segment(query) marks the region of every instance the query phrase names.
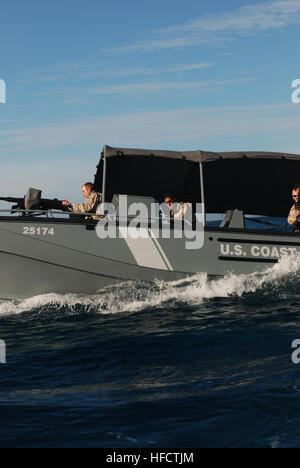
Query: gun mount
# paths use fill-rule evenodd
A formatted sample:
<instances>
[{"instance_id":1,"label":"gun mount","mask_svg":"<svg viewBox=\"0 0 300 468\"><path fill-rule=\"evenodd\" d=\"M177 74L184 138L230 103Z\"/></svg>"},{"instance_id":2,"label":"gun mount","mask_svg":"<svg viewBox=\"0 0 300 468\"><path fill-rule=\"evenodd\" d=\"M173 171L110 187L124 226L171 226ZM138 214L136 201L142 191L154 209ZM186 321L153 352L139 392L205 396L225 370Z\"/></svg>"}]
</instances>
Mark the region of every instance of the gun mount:
<instances>
[{"instance_id":1,"label":"gun mount","mask_svg":"<svg viewBox=\"0 0 300 468\"><path fill-rule=\"evenodd\" d=\"M20 214L25 215L32 215L32 212L36 211L63 210L63 206L61 201L57 199L45 199L41 198L42 191L36 189L30 188L27 193L23 198L5 197L0 197L0 200L15 204L10 211L13 213L20 212Z\"/></svg>"}]
</instances>

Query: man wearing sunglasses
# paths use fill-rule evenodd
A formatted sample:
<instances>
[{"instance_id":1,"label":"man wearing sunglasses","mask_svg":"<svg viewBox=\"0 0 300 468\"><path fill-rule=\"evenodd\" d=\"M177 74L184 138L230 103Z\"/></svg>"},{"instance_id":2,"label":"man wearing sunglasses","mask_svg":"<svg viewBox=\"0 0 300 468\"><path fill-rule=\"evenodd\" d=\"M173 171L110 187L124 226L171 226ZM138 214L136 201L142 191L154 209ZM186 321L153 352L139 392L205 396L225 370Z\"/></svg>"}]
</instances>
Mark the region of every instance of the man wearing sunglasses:
<instances>
[{"instance_id":1,"label":"man wearing sunglasses","mask_svg":"<svg viewBox=\"0 0 300 468\"><path fill-rule=\"evenodd\" d=\"M292 199L293 197L294 204L291 209L288 218L288 223L291 225L295 226L295 232L300 232L300 224L298 220L299 220L300 214L300 186L298 185L296 186L295 186L292 192Z\"/></svg>"},{"instance_id":2,"label":"man wearing sunglasses","mask_svg":"<svg viewBox=\"0 0 300 468\"><path fill-rule=\"evenodd\" d=\"M176 199L173 195L165 195L164 200L164 202L167 206L170 211L169 217L176 219L184 219L185 216L187 212L187 210L191 205L192 204L182 202L178 203Z\"/></svg>"}]
</instances>

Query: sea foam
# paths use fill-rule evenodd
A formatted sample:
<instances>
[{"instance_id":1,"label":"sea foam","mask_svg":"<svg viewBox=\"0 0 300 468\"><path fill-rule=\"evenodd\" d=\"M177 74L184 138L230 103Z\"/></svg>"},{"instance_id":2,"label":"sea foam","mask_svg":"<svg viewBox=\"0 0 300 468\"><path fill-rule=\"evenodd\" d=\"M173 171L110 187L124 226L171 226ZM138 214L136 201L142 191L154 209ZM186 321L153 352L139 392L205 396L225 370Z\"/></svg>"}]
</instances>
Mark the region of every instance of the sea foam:
<instances>
[{"instance_id":1,"label":"sea foam","mask_svg":"<svg viewBox=\"0 0 300 468\"><path fill-rule=\"evenodd\" d=\"M300 254L293 257L288 256L284 257L275 265L260 272L238 275L229 273L218 279L209 279L206 273L200 273L191 277L171 282L157 281L150 283L134 281L127 281L116 286L108 287L93 295L77 294L58 294L54 293L36 296L22 300L6 300L0 301L0 317L12 314L19 314L30 311L36 311L41 312L45 309L64 310L74 313L79 310L89 312L98 312L102 314L112 314L126 312L134 312L151 308L161 308L182 303L193 306L215 298L242 297L243 295L260 291L267 294L275 290L277 295L282 298L287 297L287 289L297 294L300 290L300 280L298 280L298 274L300 270Z\"/></svg>"}]
</instances>

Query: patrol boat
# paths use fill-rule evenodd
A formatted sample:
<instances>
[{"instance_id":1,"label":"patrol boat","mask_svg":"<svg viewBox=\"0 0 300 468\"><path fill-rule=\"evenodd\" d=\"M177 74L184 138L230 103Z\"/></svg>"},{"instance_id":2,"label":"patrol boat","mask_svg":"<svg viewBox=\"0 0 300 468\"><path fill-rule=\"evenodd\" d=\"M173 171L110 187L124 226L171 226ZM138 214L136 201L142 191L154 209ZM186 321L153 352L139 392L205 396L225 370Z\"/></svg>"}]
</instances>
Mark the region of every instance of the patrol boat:
<instances>
[{"instance_id":1,"label":"patrol boat","mask_svg":"<svg viewBox=\"0 0 300 468\"><path fill-rule=\"evenodd\" d=\"M39 190L30 189L24 199L3 198L14 205L0 215L0 298L21 298L48 293L95 293L105 287L129 280L148 281L158 280L171 281L205 272L211 277L222 276L229 272L244 274L260 271L278 262L282 256L297 254L300 250L300 234L288 230L283 226L266 222L262 230L263 217L286 217L291 206L290 193L300 166L300 155L260 152L236 152L218 153L202 151L191 151L183 152L116 148L104 146L94 179L95 189L103 194L103 208L108 202L117 209L114 217L104 209L100 216L65 214L59 200L44 200ZM162 201L166 193L173 193L180 202L189 202L195 211L201 205L200 221L196 211L196 223L203 238L198 248L187 248L187 238L174 235L176 230L171 218L162 219L151 207ZM148 219L136 226L143 235L138 238L128 236L131 217L124 219L120 214L121 196L127 196L131 206L149 206ZM116 236L99 236L99 228L112 218L115 222L114 230ZM220 225L211 226L208 220L211 213L224 213L224 218ZM165 236L167 228L171 236Z\"/></svg>"}]
</instances>

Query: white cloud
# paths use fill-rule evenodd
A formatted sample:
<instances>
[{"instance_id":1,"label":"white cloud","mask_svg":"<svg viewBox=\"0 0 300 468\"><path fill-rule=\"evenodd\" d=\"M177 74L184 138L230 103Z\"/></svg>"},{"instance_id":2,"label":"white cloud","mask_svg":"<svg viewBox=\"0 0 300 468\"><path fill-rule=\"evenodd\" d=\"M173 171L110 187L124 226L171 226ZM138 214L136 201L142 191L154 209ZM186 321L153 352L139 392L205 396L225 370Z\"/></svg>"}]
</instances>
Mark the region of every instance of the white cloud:
<instances>
[{"instance_id":1,"label":"white cloud","mask_svg":"<svg viewBox=\"0 0 300 468\"><path fill-rule=\"evenodd\" d=\"M105 95L120 94L134 94L140 93L155 92L164 90L175 89L181 89L185 90L201 88L211 88L228 85L245 83L254 80L250 78L245 78L243 79L235 79L219 81L213 81L179 82L149 82L129 84L119 85L114 85L90 88L91 89L86 90L86 94L101 94Z\"/></svg>"},{"instance_id":2,"label":"white cloud","mask_svg":"<svg viewBox=\"0 0 300 468\"><path fill-rule=\"evenodd\" d=\"M283 1L271 1L245 6L233 11L226 11L216 15L211 14L176 25L156 31L152 32L152 38L147 40L112 48L107 52L114 53L127 53L137 51L150 51L158 49L163 49L174 48L205 44L212 44L220 41L233 40L236 36L257 34L263 32L269 32L282 29L300 22L300 4L299 0L285 0Z\"/></svg>"},{"instance_id":3,"label":"white cloud","mask_svg":"<svg viewBox=\"0 0 300 468\"><path fill-rule=\"evenodd\" d=\"M218 151L258 149L256 145L260 138L269 143L260 150L279 151L299 153L300 149L297 145L300 123L299 108L290 104L281 105L196 108L157 112L143 112L83 119L79 121L43 127L25 128L0 132L1 183L1 195L23 196L30 186L44 190L44 197L49 198L56 197L69 199L75 202L80 200L80 187L82 183L93 179L100 152L104 144L123 147L138 147L186 150L201 149L209 149ZM238 147L232 144L236 139L239 143L248 142ZM223 145L227 137L230 141L230 147ZM249 139L253 141L253 146L249 147ZM69 158L64 155L73 154Z\"/></svg>"},{"instance_id":4,"label":"white cloud","mask_svg":"<svg viewBox=\"0 0 300 468\"><path fill-rule=\"evenodd\" d=\"M207 15L202 18L195 19L178 26L166 28L158 31L163 34L167 34L181 32L214 32L224 31L251 32L259 30L268 30L282 28L299 21L300 8L300 4L299 0L285 0L283 1L271 1L242 7L232 12L225 12L219 15Z\"/></svg>"},{"instance_id":5,"label":"white cloud","mask_svg":"<svg viewBox=\"0 0 300 468\"><path fill-rule=\"evenodd\" d=\"M59 73L53 73L53 69L56 66L49 66L46 70L35 72L31 72L27 75L17 80L18 84L23 85L37 83L42 84L51 83L68 80L70 82L78 81L78 79L112 78L118 77L141 76L148 76L162 74L193 71L212 67L215 63L208 62L198 63L176 64L165 67L152 67L145 68L141 67L121 68L114 69L105 67L101 64L101 70L99 70L99 62L91 62L87 64L78 64L76 72L67 65L65 71L61 65L58 69Z\"/></svg>"},{"instance_id":6,"label":"white cloud","mask_svg":"<svg viewBox=\"0 0 300 468\"><path fill-rule=\"evenodd\" d=\"M41 69L35 69L26 74L26 75L19 78L15 81L19 84L42 83L55 82L62 79L67 76L71 76L78 72L81 67L88 67L87 63L79 63L75 64L67 63L60 63L56 64L52 64L45 68Z\"/></svg>"},{"instance_id":7,"label":"white cloud","mask_svg":"<svg viewBox=\"0 0 300 468\"><path fill-rule=\"evenodd\" d=\"M300 124L300 116L297 106L283 104L284 105L197 108L156 112L143 112L120 115L109 115L96 118L89 118L67 124L2 131L0 133L0 156L7 158L9 154L16 154L41 150L46 155L63 147L70 151L80 151L84 148L99 147L105 144L121 146L142 146L163 145L171 142L175 144L188 141L201 141L211 138L215 141L218 137L227 136L266 135L270 134L283 135L284 142L288 131L298 136Z\"/></svg>"},{"instance_id":8,"label":"white cloud","mask_svg":"<svg viewBox=\"0 0 300 468\"><path fill-rule=\"evenodd\" d=\"M21 78L17 80L17 83L21 84L38 83L44 83L55 82L63 78L63 75L59 74L53 74L55 75L48 74L44 74L46 75L38 75L32 76L25 78Z\"/></svg>"},{"instance_id":9,"label":"white cloud","mask_svg":"<svg viewBox=\"0 0 300 468\"><path fill-rule=\"evenodd\" d=\"M211 63L196 63L192 64L179 64L167 67L139 68L138 67L132 68L127 68L114 70L110 69L101 71L93 71L80 73L80 77L84 78L105 77L112 77L131 76L148 75L152 75L164 73L169 73L190 71L202 69L211 67L215 64Z\"/></svg>"}]
</instances>

